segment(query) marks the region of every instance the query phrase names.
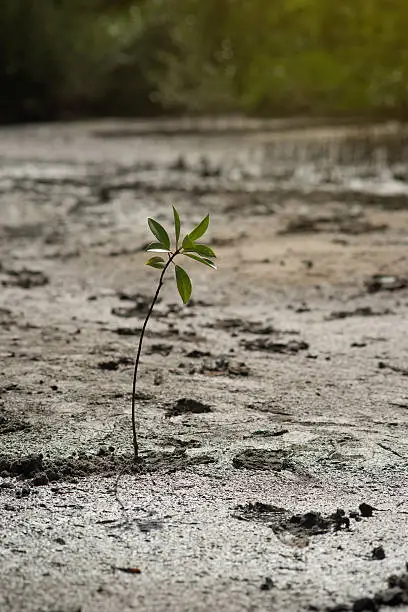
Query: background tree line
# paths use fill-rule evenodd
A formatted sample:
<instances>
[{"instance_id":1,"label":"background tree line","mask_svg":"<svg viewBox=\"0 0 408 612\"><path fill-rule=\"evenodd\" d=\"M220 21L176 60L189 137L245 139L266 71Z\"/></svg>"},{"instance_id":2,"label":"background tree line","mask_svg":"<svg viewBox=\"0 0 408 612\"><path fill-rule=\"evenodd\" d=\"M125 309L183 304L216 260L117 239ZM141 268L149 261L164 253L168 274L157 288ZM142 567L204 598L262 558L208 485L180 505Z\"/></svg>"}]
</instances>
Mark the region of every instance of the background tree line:
<instances>
[{"instance_id":1,"label":"background tree line","mask_svg":"<svg viewBox=\"0 0 408 612\"><path fill-rule=\"evenodd\" d=\"M270 115L306 114L315 115L406 116L408 108L408 3L404 0L343 0L339 2L319 0L0 0L0 121L47 119L92 115L139 115L176 112L203 113L239 112Z\"/></svg>"}]
</instances>

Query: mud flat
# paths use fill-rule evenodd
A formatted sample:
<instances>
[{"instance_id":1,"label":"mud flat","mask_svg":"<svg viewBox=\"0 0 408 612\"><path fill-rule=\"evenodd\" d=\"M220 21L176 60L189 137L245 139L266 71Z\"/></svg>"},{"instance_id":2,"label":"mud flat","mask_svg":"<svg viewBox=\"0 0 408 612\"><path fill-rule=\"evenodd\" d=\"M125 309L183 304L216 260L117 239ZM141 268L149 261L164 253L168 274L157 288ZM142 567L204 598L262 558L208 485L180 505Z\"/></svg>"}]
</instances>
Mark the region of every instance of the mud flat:
<instances>
[{"instance_id":1,"label":"mud flat","mask_svg":"<svg viewBox=\"0 0 408 612\"><path fill-rule=\"evenodd\" d=\"M404 126L298 127L256 123L194 127L192 123L141 124L102 122L2 129L0 139L0 610L7 612L185 611L344 610L408 609L407 543L408 373L408 170L405 162L408 143ZM135 467L131 459L130 395L133 360L141 326L153 292L155 272L143 266L147 215L171 223L170 203L176 203L186 229L211 212L210 240L220 259L217 273L191 265L195 299L183 308L170 281L166 285L148 331L138 387L138 422L142 462Z\"/></svg>"}]
</instances>

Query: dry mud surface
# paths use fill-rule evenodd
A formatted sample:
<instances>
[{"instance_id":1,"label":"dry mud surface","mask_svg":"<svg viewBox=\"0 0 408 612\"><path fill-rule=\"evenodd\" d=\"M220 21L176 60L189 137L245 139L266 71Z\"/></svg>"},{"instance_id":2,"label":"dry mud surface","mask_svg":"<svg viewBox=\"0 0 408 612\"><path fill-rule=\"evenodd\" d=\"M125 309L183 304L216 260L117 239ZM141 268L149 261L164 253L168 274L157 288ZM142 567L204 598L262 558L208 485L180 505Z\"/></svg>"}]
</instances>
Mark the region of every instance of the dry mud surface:
<instances>
[{"instance_id":1,"label":"dry mud surface","mask_svg":"<svg viewBox=\"0 0 408 612\"><path fill-rule=\"evenodd\" d=\"M0 604L1 612L235 611L408 609L407 543L408 371L408 181L406 129L400 126L285 129L285 125L202 123L139 124L104 122L2 129L0 139ZM139 334L158 272L145 267L146 218L152 215L166 225L171 223L170 203L176 203L186 229L211 212L209 240L218 253L218 272L187 264L194 281L193 301L182 308L172 281L166 283L146 338L138 387L137 416L142 463L132 465L130 410L132 367Z\"/></svg>"}]
</instances>

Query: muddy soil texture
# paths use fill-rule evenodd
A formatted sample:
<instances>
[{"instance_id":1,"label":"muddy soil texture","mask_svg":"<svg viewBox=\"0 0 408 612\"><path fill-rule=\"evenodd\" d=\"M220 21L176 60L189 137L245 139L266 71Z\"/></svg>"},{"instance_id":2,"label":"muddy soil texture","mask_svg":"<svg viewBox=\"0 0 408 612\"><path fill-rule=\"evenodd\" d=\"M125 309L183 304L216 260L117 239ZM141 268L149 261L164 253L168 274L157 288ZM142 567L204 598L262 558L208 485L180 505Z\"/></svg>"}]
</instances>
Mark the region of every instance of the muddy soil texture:
<instances>
[{"instance_id":1,"label":"muddy soil texture","mask_svg":"<svg viewBox=\"0 0 408 612\"><path fill-rule=\"evenodd\" d=\"M148 123L110 121L1 129L0 140L0 611L5 612L253 611L408 610L407 541L408 369L408 129L400 125L334 127L219 120ZM209 242L218 254L218 272L189 261L185 264L193 279L193 300L183 308L171 278L166 282L147 332L137 390L137 419L142 462L133 465L130 411L132 368L141 327L155 288L158 272L145 266L148 215L168 226L172 224L171 204L177 205L185 232L210 212Z\"/></svg>"}]
</instances>

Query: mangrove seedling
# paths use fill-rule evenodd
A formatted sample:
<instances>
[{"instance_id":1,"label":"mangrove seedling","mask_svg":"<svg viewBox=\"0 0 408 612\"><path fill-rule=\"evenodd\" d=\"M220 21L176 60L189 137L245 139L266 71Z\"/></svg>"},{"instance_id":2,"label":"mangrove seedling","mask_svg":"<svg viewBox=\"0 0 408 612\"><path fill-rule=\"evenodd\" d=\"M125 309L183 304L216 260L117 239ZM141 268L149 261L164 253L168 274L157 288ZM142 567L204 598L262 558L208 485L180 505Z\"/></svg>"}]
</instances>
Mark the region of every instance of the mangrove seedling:
<instances>
[{"instance_id":1,"label":"mangrove seedling","mask_svg":"<svg viewBox=\"0 0 408 612\"><path fill-rule=\"evenodd\" d=\"M178 291L184 305L190 299L192 292L192 284L189 276L183 268L175 263L176 256L185 256L211 268L216 269L214 261L215 253L208 245L196 242L204 235L208 228L210 219L209 214L190 232L180 241L181 223L179 214L173 205L175 240L172 246L169 235L163 226L156 220L148 217L148 225L156 240L146 247L146 251L150 253L160 253L149 258L145 265L161 270L156 290L142 327L134 367L132 393L132 421L134 456L135 461L137 461L139 452L136 427L136 385L141 352L146 328L164 282L165 275L169 267L173 267Z\"/></svg>"}]
</instances>

